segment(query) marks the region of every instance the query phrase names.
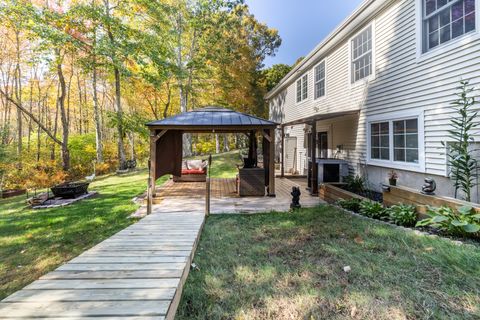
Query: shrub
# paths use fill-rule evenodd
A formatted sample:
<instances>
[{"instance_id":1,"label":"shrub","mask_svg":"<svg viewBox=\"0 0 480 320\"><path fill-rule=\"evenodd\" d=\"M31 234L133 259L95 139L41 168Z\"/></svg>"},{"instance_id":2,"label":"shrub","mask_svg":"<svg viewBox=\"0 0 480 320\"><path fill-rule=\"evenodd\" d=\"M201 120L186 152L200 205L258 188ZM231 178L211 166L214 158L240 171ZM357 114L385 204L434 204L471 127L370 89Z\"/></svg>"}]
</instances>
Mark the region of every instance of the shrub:
<instances>
[{"instance_id":1,"label":"shrub","mask_svg":"<svg viewBox=\"0 0 480 320\"><path fill-rule=\"evenodd\" d=\"M346 188L349 191L359 194L363 193L365 190L365 179L362 177L358 175L352 176L354 175L350 175L345 178Z\"/></svg>"},{"instance_id":2,"label":"shrub","mask_svg":"<svg viewBox=\"0 0 480 320\"><path fill-rule=\"evenodd\" d=\"M471 235L479 236L480 226L480 213L478 213L471 207L465 206L458 209L458 211L448 207L433 208L429 207L427 214L430 218L424 219L418 222L415 226L431 226L439 229L449 234L462 236Z\"/></svg>"},{"instance_id":3,"label":"shrub","mask_svg":"<svg viewBox=\"0 0 480 320\"><path fill-rule=\"evenodd\" d=\"M395 205L387 209L389 216L390 220L395 224L407 227L411 227L415 225L417 218L416 208L411 205L407 205L401 204L399 205Z\"/></svg>"},{"instance_id":4,"label":"shrub","mask_svg":"<svg viewBox=\"0 0 480 320\"><path fill-rule=\"evenodd\" d=\"M360 204L361 200L356 198L350 198L352 199L344 200L339 200L335 203L339 206L347 210L349 210L358 213L360 210Z\"/></svg>"},{"instance_id":5,"label":"shrub","mask_svg":"<svg viewBox=\"0 0 480 320\"><path fill-rule=\"evenodd\" d=\"M387 217L387 213L385 209L381 203L373 201L367 200L363 200L360 204L360 213L365 216L377 219L379 219Z\"/></svg>"}]
</instances>

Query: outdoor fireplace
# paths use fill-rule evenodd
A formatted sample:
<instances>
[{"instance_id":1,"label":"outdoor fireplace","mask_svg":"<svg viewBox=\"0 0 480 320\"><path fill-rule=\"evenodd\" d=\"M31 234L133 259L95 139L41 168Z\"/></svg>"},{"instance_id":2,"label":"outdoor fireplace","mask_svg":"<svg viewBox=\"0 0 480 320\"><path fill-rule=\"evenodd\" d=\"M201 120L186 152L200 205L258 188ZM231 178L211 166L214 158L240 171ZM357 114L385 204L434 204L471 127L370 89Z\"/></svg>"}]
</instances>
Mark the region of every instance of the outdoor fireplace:
<instances>
[{"instance_id":1,"label":"outdoor fireplace","mask_svg":"<svg viewBox=\"0 0 480 320\"><path fill-rule=\"evenodd\" d=\"M51 188L51 190L55 197L64 198L75 198L81 195L89 193L88 192L89 183L87 182L70 182L66 183L60 184Z\"/></svg>"}]
</instances>

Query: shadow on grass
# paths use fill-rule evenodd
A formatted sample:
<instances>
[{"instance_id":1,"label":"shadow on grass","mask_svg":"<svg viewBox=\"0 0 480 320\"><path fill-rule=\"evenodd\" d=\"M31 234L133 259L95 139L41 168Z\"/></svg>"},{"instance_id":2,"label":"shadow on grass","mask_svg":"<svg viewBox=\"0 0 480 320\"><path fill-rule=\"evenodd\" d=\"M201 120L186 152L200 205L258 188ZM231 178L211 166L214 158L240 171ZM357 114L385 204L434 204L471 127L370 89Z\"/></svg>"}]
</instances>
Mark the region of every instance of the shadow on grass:
<instances>
[{"instance_id":1,"label":"shadow on grass","mask_svg":"<svg viewBox=\"0 0 480 320\"><path fill-rule=\"evenodd\" d=\"M140 171L135 173L121 176L111 176L94 182L91 189L99 191L99 195L75 203L66 207L37 210L26 208L24 196L0 202L0 299L15 291L66 261L74 257L134 222L126 217L139 207L131 201L134 196L144 191L146 183L145 171Z\"/></svg>"},{"instance_id":2,"label":"shadow on grass","mask_svg":"<svg viewBox=\"0 0 480 320\"><path fill-rule=\"evenodd\" d=\"M347 318L390 319L421 318L475 319L479 317L480 293L480 251L478 247L468 246L457 246L448 241L419 236L385 225L375 224L346 214L331 207L323 207L302 210L295 214L282 213L247 216L213 216L208 218L194 261L200 269L191 272L186 284L177 315L177 319L302 319ZM350 266L352 271L348 273L343 272L343 266Z\"/></svg>"}]
</instances>

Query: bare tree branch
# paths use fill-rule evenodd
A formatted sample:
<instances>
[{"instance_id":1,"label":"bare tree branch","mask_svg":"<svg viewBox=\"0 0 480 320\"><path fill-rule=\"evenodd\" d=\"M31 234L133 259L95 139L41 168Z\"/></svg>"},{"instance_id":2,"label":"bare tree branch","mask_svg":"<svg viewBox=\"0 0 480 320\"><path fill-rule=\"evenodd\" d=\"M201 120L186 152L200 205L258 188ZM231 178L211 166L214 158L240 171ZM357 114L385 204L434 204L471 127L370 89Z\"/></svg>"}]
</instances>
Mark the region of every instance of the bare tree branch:
<instances>
[{"instance_id":1,"label":"bare tree branch","mask_svg":"<svg viewBox=\"0 0 480 320\"><path fill-rule=\"evenodd\" d=\"M35 116L30 112L22 106L15 100L13 99L0 88L0 94L1 94L9 101L25 114L41 128L54 142L60 145L62 145L62 141L61 141L54 136Z\"/></svg>"}]
</instances>

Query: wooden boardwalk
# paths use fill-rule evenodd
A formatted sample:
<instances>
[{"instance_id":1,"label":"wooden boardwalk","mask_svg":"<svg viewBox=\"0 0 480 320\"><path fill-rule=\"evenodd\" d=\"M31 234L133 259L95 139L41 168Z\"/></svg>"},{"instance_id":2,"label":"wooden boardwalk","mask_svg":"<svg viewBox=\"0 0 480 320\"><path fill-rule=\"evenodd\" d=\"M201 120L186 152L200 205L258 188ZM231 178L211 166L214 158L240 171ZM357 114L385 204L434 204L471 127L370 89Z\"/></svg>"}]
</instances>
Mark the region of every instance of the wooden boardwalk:
<instances>
[{"instance_id":1,"label":"wooden boardwalk","mask_svg":"<svg viewBox=\"0 0 480 320\"><path fill-rule=\"evenodd\" d=\"M50 319L140 319L144 320L157 319L173 319L190 266L204 221L204 214L202 202L179 208L175 201L156 207L154 213L99 244L3 300L0 304L0 319L18 318L23 319L41 318Z\"/></svg>"}]
</instances>

